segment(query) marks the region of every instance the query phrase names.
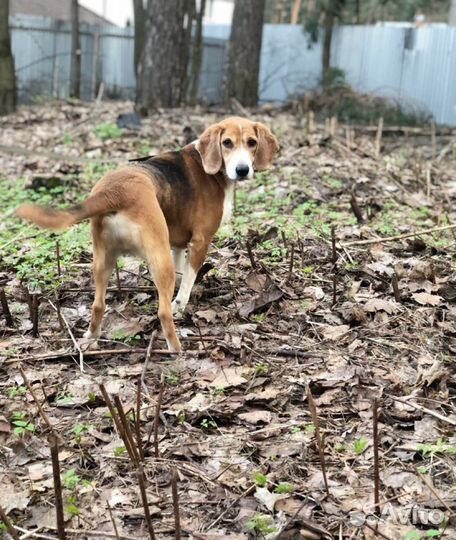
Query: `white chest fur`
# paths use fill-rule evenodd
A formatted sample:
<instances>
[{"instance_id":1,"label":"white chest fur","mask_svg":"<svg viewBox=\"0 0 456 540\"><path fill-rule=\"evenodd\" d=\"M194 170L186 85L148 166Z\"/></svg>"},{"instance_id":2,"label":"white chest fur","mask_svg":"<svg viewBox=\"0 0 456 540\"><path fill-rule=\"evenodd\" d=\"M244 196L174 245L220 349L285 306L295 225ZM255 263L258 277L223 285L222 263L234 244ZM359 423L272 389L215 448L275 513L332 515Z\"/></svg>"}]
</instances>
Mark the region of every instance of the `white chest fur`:
<instances>
[{"instance_id":1,"label":"white chest fur","mask_svg":"<svg viewBox=\"0 0 456 540\"><path fill-rule=\"evenodd\" d=\"M234 203L234 199L235 183L231 181L225 190L225 195L223 205L223 212L222 216L221 225L226 224L231 219L233 208Z\"/></svg>"}]
</instances>

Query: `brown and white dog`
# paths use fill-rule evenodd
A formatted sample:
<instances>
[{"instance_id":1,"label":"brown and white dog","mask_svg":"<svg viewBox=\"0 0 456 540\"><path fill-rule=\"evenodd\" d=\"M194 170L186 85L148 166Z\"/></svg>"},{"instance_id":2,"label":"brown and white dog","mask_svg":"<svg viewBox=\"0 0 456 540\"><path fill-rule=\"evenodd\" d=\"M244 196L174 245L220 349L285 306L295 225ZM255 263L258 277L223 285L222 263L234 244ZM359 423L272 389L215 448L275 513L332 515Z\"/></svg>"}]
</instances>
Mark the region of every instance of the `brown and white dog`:
<instances>
[{"instance_id":1,"label":"brown and white dog","mask_svg":"<svg viewBox=\"0 0 456 540\"><path fill-rule=\"evenodd\" d=\"M62 230L90 217L93 242L93 262L95 293L89 330L85 334L86 338L99 339L105 307L106 288L118 256L128 254L140 256L146 260L158 291L159 303L158 316L170 351L179 351L181 347L173 321L173 313L185 310L198 271L203 263L214 234L231 216L235 182L253 177L254 170L265 170L271 166L273 157L279 149L278 141L265 125L242 118L232 117L206 128L198 140L177 151L164 153L108 173L94 187L89 198L81 204L65 210L60 210L25 204L16 210L17 215L42 227L54 230ZM175 272L183 274L176 298L172 303L175 283Z\"/></svg>"}]
</instances>

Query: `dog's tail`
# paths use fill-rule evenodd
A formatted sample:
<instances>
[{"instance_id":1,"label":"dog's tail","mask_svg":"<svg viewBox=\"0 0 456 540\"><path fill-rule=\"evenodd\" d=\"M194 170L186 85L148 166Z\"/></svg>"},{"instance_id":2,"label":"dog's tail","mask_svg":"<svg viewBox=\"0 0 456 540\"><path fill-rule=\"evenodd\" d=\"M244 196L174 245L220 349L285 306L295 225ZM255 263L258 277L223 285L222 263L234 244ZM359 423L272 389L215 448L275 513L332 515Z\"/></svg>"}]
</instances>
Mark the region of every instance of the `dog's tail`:
<instances>
[{"instance_id":1,"label":"dog's tail","mask_svg":"<svg viewBox=\"0 0 456 540\"><path fill-rule=\"evenodd\" d=\"M60 210L48 207L30 204L24 204L16 209L15 214L24 219L30 221L43 228L59 231L66 229L75 224L92 217L105 214L116 211L120 209L118 202L106 192L100 192L89 197L87 200L80 204L64 210Z\"/></svg>"}]
</instances>

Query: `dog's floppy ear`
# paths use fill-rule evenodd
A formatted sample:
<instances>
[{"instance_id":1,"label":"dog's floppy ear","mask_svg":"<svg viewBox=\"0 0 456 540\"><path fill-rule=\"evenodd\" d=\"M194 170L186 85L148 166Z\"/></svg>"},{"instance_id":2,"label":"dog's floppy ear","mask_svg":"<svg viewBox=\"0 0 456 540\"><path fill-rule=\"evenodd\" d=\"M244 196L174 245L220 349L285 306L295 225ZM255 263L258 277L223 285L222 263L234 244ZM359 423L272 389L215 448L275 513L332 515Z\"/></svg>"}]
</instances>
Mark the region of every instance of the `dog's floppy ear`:
<instances>
[{"instance_id":1,"label":"dog's floppy ear","mask_svg":"<svg viewBox=\"0 0 456 540\"><path fill-rule=\"evenodd\" d=\"M279 151L280 147L277 139L266 126L260 123L255 123L255 129L258 139L258 144L255 156L254 165L256 170L261 171L270 168L272 165L272 161L275 154Z\"/></svg>"},{"instance_id":2,"label":"dog's floppy ear","mask_svg":"<svg viewBox=\"0 0 456 540\"><path fill-rule=\"evenodd\" d=\"M196 147L201 157L204 170L208 174L214 175L219 172L222 167L222 156L220 143L222 127L216 123L206 129L199 138Z\"/></svg>"}]
</instances>

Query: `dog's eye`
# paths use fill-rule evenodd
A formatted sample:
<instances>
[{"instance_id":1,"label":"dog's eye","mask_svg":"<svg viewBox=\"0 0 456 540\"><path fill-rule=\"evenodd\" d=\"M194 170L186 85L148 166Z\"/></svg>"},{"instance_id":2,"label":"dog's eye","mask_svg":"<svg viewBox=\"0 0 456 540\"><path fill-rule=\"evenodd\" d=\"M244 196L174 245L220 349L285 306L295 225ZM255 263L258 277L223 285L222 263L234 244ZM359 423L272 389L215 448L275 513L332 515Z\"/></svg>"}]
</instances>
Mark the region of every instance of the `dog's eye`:
<instances>
[{"instance_id":1,"label":"dog's eye","mask_svg":"<svg viewBox=\"0 0 456 540\"><path fill-rule=\"evenodd\" d=\"M227 148L231 148L233 147L233 143L231 139L228 138L224 140L223 139L222 144Z\"/></svg>"},{"instance_id":2,"label":"dog's eye","mask_svg":"<svg viewBox=\"0 0 456 540\"><path fill-rule=\"evenodd\" d=\"M248 147L252 148L256 147L257 143L257 141L255 139L251 138L249 138L247 142Z\"/></svg>"}]
</instances>

